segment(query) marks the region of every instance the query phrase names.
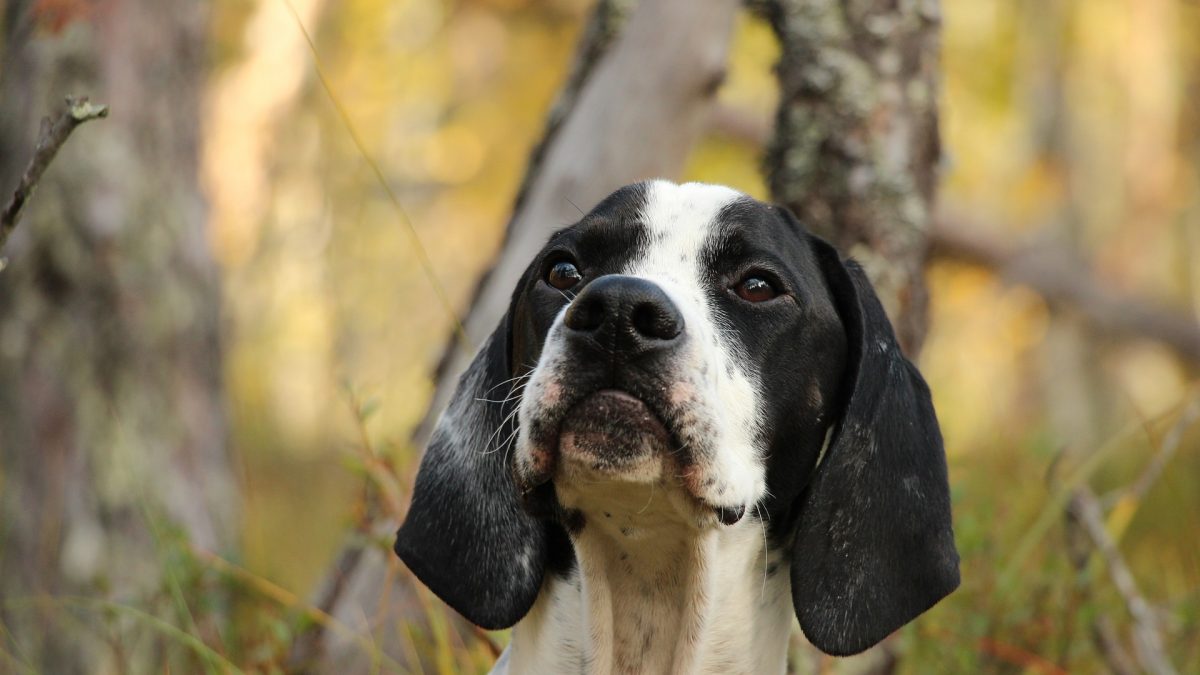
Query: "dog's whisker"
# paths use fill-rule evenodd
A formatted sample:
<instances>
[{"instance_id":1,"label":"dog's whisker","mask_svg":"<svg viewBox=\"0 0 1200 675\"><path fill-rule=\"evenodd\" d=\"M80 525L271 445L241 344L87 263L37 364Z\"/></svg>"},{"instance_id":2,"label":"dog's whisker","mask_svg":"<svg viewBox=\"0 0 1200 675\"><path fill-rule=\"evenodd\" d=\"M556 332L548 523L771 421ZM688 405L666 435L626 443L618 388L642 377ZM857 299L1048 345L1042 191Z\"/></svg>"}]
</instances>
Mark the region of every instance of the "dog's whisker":
<instances>
[{"instance_id":1,"label":"dog's whisker","mask_svg":"<svg viewBox=\"0 0 1200 675\"><path fill-rule=\"evenodd\" d=\"M637 512L637 516L643 514L649 507L652 501L654 494L654 490L655 484L650 482L650 486L649 495L646 504Z\"/></svg>"},{"instance_id":2,"label":"dog's whisker","mask_svg":"<svg viewBox=\"0 0 1200 675\"><path fill-rule=\"evenodd\" d=\"M518 425L509 436L501 445L501 447L506 448L504 457L502 461L507 466L511 449L515 445L515 441L518 436L521 428Z\"/></svg>"},{"instance_id":3,"label":"dog's whisker","mask_svg":"<svg viewBox=\"0 0 1200 675\"><path fill-rule=\"evenodd\" d=\"M485 391L483 396L486 396L496 389L500 388L500 387L515 381L518 381L532 377L532 371L523 375L519 375L505 380L496 384Z\"/></svg>"},{"instance_id":4,"label":"dog's whisker","mask_svg":"<svg viewBox=\"0 0 1200 675\"><path fill-rule=\"evenodd\" d=\"M769 546L767 534L766 524L762 517L758 517L761 529L763 541L763 574L760 601L765 600L768 576L769 558ZM761 509L756 508L756 513L761 513Z\"/></svg>"},{"instance_id":5,"label":"dog's whisker","mask_svg":"<svg viewBox=\"0 0 1200 675\"><path fill-rule=\"evenodd\" d=\"M519 407L515 407L512 411L507 414L485 441L483 454L490 454L498 450L503 446L496 446L494 449L488 450L493 439L498 438L501 431L519 412Z\"/></svg>"}]
</instances>

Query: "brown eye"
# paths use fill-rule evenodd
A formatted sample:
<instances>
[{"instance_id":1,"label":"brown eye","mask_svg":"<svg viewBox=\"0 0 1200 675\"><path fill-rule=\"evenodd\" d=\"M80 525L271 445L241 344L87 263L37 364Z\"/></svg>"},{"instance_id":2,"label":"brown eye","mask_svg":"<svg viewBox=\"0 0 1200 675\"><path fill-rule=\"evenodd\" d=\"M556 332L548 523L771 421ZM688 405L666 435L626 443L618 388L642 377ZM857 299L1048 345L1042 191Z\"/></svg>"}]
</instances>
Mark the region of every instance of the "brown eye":
<instances>
[{"instance_id":1,"label":"brown eye","mask_svg":"<svg viewBox=\"0 0 1200 675\"><path fill-rule=\"evenodd\" d=\"M778 293L772 284L763 278L758 276L749 276L741 281L735 286L734 290L739 297L748 302L755 303L761 303L772 299L776 297Z\"/></svg>"},{"instance_id":2,"label":"brown eye","mask_svg":"<svg viewBox=\"0 0 1200 675\"><path fill-rule=\"evenodd\" d=\"M582 277L576 266L572 263L564 261L553 264L548 273L546 280L548 284L557 289L562 290L566 290L574 286L579 283Z\"/></svg>"}]
</instances>

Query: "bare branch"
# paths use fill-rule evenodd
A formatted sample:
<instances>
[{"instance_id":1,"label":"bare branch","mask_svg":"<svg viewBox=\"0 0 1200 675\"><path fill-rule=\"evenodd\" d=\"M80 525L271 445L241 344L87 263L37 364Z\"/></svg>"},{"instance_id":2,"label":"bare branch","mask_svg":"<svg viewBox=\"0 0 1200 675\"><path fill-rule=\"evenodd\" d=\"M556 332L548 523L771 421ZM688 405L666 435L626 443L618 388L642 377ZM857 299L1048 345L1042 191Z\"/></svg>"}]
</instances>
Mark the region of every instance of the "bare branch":
<instances>
[{"instance_id":1,"label":"bare branch","mask_svg":"<svg viewBox=\"0 0 1200 675\"><path fill-rule=\"evenodd\" d=\"M11 199L0 216L0 251L9 237L19 221L23 208L35 190L44 172L75 128L90 120L106 117L109 111L108 106L89 103L88 97L67 97L65 104L65 109L54 118L48 117L43 118L34 154Z\"/></svg>"},{"instance_id":2,"label":"bare branch","mask_svg":"<svg viewBox=\"0 0 1200 675\"><path fill-rule=\"evenodd\" d=\"M1089 488L1085 486L1075 490L1068 505L1069 523L1081 529L1088 537L1105 562L1111 579L1133 620L1134 656L1143 670L1154 675L1173 675L1177 672L1171 663L1164 649L1163 640L1154 611L1149 603L1140 592L1133 576L1114 541L1105 527L1103 510L1098 500Z\"/></svg>"},{"instance_id":3,"label":"bare branch","mask_svg":"<svg viewBox=\"0 0 1200 675\"><path fill-rule=\"evenodd\" d=\"M1147 338L1163 343L1181 357L1193 363L1200 363L1200 322L1186 314L1166 308L1146 298L1112 290L1094 277L1083 263L1067 252L1044 246L1013 247L981 233L983 228L958 225L956 218L941 216L930 231L931 257L958 260L992 269L1012 283L1026 285L1038 293L1052 306L1075 310L1091 325L1104 332L1129 337Z\"/></svg>"}]
</instances>

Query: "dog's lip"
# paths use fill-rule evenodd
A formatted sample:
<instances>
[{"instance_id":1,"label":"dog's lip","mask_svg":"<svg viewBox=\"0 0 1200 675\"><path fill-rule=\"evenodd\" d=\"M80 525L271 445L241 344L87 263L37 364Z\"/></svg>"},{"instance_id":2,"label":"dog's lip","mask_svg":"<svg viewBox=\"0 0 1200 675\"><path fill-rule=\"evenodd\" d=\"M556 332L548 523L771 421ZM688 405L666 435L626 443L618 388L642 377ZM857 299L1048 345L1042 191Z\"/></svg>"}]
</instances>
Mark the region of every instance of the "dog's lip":
<instances>
[{"instance_id":1,"label":"dog's lip","mask_svg":"<svg viewBox=\"0 0 1200 675\"><path fill-rule=\"evenodd\" d=\"M559 435L569 419L580 412L582 408L607 403L611 404L619 409L624 408L624 412L633 412L643 418L647 430L662 437L664 443L673 448L678 446L675 437L663 416L648 402L625 390L614 388L603 388L582 396L574 402L558 422Z\"/></svg>"},{"instance_id":2,"label":"dog's lip","mask_svg":"<svg viewBox=\"0 0 1200 675\"><path fill-rule=\"evenodd\" d=\"M644 401L621 389L609 388L605 388L597 391L584 399L601 396L613 398L613 399L636 403L648 407Z\"/></svg>"}]
</instances>

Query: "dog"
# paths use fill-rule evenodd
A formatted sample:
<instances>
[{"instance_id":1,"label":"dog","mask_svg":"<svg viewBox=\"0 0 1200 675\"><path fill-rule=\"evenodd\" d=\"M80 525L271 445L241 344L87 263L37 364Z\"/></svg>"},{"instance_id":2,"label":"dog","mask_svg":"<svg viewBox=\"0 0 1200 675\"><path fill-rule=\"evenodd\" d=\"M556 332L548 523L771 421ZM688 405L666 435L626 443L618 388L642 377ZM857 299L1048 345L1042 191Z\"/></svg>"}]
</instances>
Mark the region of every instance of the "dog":
<instances>
[{"instance_id":1,"label":"dog","mask_svg":"<svg viewBox=\"0 0 1200 675\"><path fill-rule=\"evenodd\" d=\"M853 655L874 645L948 595L959 583L943 443L927 384L901 352L884 311L861 267L803 228L790 212L721 186L653 181L623 187L549 240L518 282L506 316L462 376L421 462L409 511L398 532L395 551L415 575L448 605L485 630L516 626L495 673L784 673L793 615L811 643L830 655Z\"/></svg>"}]
</instances>

